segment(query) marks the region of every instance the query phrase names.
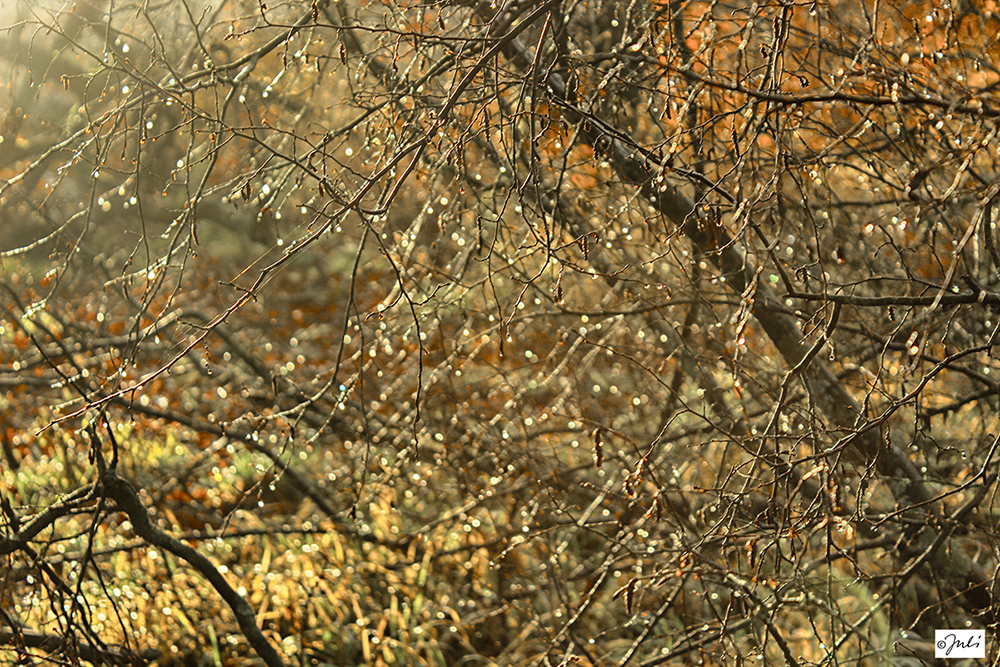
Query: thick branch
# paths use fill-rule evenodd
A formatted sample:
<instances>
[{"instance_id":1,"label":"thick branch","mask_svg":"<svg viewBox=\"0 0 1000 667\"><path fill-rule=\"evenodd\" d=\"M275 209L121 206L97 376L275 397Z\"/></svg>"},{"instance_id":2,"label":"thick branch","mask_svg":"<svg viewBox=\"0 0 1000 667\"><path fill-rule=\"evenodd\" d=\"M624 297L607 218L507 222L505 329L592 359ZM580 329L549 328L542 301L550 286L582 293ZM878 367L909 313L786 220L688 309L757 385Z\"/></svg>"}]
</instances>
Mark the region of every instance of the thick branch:
<instances>
[{"instance_id":1,"label":"thick branch","mask_svg":"<svg viewBox=\"0 0 1000 667\"><path fill-rule=\"evenodd\" d=\"M797 368L810 351L797 320L770 285L761 278L738 241L731 236L717 215L707 207L698 206L666 178L669 170L628 134L610 125L577 104L566 82L557 71L549 71L543 80L552 101L560 107L565 118L579 127L586 142L605 157L622 179L634 185L662 216L678 227L719 271L724 282L745 301L758 323L790 367ZM842 451L847 458L858 466L874 466L888 484L898 502L904 507L934 503L934 497L914 464L900 448L882 436L882 429L866 422L863 409L822 359L816 356L801 371L813 398L831 424L832 433L840 441L828 451L833 454ZM932 559L932 567L947 577L956 589L963 592L970 607L977 610L990 609L991 597L986 587L988 579L980 567L960 550L951 550L951 560L940 557L946 550L939 550ZM531 50L520 39L511 39L504 51L508 58L524 72L533 72Z\"/></svg>"},{"instance_id":2,"label":"thick branch","mask_svg":"<svg viewBox=\"0 0 1000 667\"><path fill-rule=\"evenodd\" d=\"M204 576L220 594L233 611L241 630L253 648L269 667L284 667L284 662L256 624L254 610L250 605L226 580L209 559L195 549L183 543L156 527L131 484L112 471L108 471L101 477L101 485L107 497L115 501L117 508L128 515L135 533L149 543L173 554L187 562Z\"/></svg>"}]
</instances>

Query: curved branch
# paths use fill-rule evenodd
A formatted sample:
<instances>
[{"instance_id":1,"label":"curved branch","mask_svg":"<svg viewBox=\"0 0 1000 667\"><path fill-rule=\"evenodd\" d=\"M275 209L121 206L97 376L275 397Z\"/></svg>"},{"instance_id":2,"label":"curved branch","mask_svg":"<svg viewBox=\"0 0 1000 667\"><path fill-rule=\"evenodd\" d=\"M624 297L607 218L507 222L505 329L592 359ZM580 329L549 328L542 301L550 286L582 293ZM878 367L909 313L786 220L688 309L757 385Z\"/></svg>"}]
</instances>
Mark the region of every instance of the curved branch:
<instances>
[{"instance_id":1,"label":"curved branch","mask_svg":"<svg viewBox=\"0 0 1000 667\"><path fill-rule=\"evenodd\" d=\"M107 497L115 501L117 508L128 515L135 533L146 541L183 559L204 576L220 594L232 610L243 633L253 648L269 667L284 667L284 662L257 625L253 608L226 580L216 567L203 554L166 533L154 525L133 486L112 470L107 470L101 477L100 485Z\"/></svg>"}]
</instances>

